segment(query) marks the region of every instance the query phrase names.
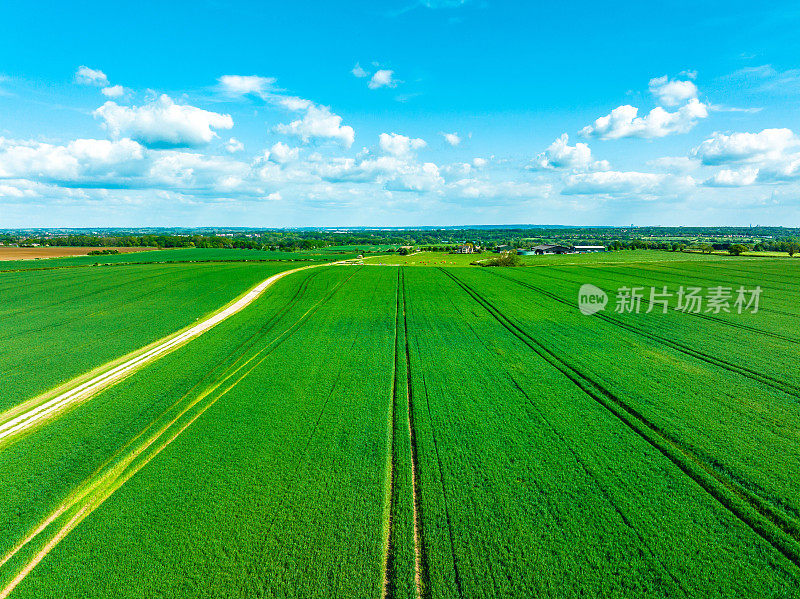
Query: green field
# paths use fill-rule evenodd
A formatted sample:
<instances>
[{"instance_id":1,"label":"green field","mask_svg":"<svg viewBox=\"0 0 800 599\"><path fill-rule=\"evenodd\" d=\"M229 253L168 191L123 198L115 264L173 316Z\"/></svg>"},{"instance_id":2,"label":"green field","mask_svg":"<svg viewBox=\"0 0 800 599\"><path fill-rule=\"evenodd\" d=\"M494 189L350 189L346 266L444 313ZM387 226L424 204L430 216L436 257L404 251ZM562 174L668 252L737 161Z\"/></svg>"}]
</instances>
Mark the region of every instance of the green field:
<instances>
[{"instance_id":1,"label":"green field","mask_svg":"<svg viewBox=\"0 0 800 599\"><path fill-rule=\"evenodd\" d=\"M439 598L482 597L698 597L774 599L800 596L800 260L625 251L602 254L526 257L524 268L469 268L475 257L435 253L367 258L364 265L320 266L285 276L239 313L91 398L0 447L0 598L158 597ZM0 351L4 409L192 323L293 262L161 263L139 265L0 273L5 342ZM619 287L761 287L758 312L681 312L669 297L667 311L617 313L614 305ZM609 293L607 309L588 317L577 310L578 289L588 282Z\"/></svg>"}]
</instances>

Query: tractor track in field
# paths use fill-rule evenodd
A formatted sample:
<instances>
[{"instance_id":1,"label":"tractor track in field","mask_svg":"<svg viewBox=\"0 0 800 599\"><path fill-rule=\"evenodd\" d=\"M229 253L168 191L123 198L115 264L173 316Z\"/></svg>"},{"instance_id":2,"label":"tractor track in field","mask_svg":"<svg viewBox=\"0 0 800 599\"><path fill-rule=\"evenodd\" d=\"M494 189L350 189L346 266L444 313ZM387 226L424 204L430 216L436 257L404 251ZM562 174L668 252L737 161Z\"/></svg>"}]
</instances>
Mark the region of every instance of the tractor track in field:
<instances>
[{"instance_id":1,"label":"tractor track in field","mask_svg":"<svg viewBox=\"0 0 800 599\"><path fill-rule=\"evenodd\" d=\"M699 360L716 366L745 377L789 395L796 400L800 397L800 387L791 383L726 360L657 334L598 312L591 316L596 317L608 323L639 335ZM542 288L517 279L493 272L494 276L513 282L554 300L562 304L574 309L576 304Z\"/></svg>"},{"instance_id":2,"label":"tractor track in field","mask_svg":"<svg viewBox=\"0 0 800 599\"><path fill-rule=\"evenodd\" d=\"M293 273L323 265L314 265L287 270L270 276L221 310L200 322L179 333L168 337L161 342L157 342L129 359L75 386L66 385L68 390L52 398L37 404L35 399L10 409L0 415L0 445L8 442L36 427L70 407L85 401L149 364L202 334L246 307L258 298L264 290L280 279Z\"/></svg>"},{"instance_id":3,"label":"tractor track in field","mask_svg":"<svg viewBox=\"0 0 800 599\"><path fill-rule=\"evenodd\" d=\"M545 415L515 378L509 373L509 379L531 407L537 413L538 417L550 430L563 446L573 457L588 479L592 481L603 497L615 511L627 529L636 536L640 546L646 548L651 557L672 580L685 596L690 596L681 581L661 559L651 547L646 538L632 523L606 489L602 479L598 477L579 455L579 454Z\"/></svg>"},{"instance_id":4,"label":"tractor track in field","mask_svg":"<svg viewBox=\"0 0 800 599\"><path fill-rule=\"evenodd\" d=\"M760 497L745 489L716 470L679 441L650 421L646 417L609 390L580 371L537 340L504 314L474 289L450 272L440 269L491 315L500 324L526 345L535 353L562 373L576 386L619 419L625 425L668 459L732 514L794 565L800 568L800 534L797 524L778 512Z\"/></svg>"},{"instance_id":5,"label":"tractor track in field","mask_svg":"<svg viewBox=\"0 0 800 599\"><path fill-rule=\"evenodd\" d=\"M392 394L392 416L391 420L392 434L391 445L390 490L389 523L385 549L386 553L383 599L394 599L397 573L394 568L394 555L392 539L393 519L396 491L394 487L397 462L397 450L396 436L398 425L398 404L402 400L399 396L401 386L400 367L401 360L405 360L405 398L407 414L405 425L408 431L412 500L412 518L414 545L414 586L416 599L430 599L429 562L424 541L422 526L422 505L420 472L414 423L410 363L410 354L406 310L406 295L403 268L398 268L396 295L396 308Z\"/></svg>"},{"instance_id":6,"label":"tractor track in field","mask_svg":"<svg viewBox=\"0 0 800 599\"><path fill-rule=\"evenodd\" d=\"M395 498L395 473L397 466L395 457L397 449L396 444L398 377L398 349L400 314L400 273L398 269L398 277L396 289L394 342L392 370L390 433L389 445L388 468L387 476L388 486L386 495L388 508L384 547L384 573L382 599L394 599L395 595L394 588L396 574L394 564L394 553L392 549L392 535L394 524Z\"/></svg>"},{"instance_id":7,"label":"tractor track in field","mask_svg":"<svg viewBox=\"0 0 800 599\"><path fill-rule=\"evenodd\" d=\"M413 518L415 553L415 583L418 599L426 599L431 596L429 573L429 561L426 549L422 526L423 516L420 469L417 446L416 431L414 418L410 350L408 332L406 301L405 274L404 269L399 269L399 298L402 298L403 340L404 355L406 370L406 397L409 439L410 443L413 505Z\"/></svg>"},{"instance_id":8,"label":"tractor track in field","mask_svg":"<svg viewBox=\"0 0 800 599\"><path fill-rule=\"evenodd\" d=\"M734 322L709 314L702 312L686 312L687 315L702 318L722 325L747 331L787 342L794 344L800 344L800 340L796 338L771 331L767 331L753 326ZM578 282L570 278L565 279L542 272L536 273L558 281L566 281L578 284ZM759 311L785 314L795 317L800 317L800 315L787 313L769 308L759 307ZM708 280L716 281L717 280L698 276L694 278L704 278ZM599 277L609 280L608 276ZM560 270L552 269L558 272L564 272Z\"/></svg>"},{"instance_id":9,"label":"tractor track in field","mask_svg":"<svg viewBox=\"0 0 800 599\"><path fill-rule=\"evenodd\" d=\"M183 402L197 391L199 383L195 385L158 418L147 426L69 495L62 505L52 512L34 532L16 545L0 562L0 567L63 516L69 519L25 565L7 585L0 589L0 599L5 599L45 556L79 524L178 437L207 410L251 373L300 328L302 324L330 300L333 295L358 271L354 271L349 277L335 286L331 291L265 347L246 360L243 354L222 371L224 375L197 395L196 399L183 406ZM167 415L176 407L179 413L144 442L112 464L113 457L119 457L124 448L129 448L162 418ZM300 288L280 313L269 320L262 328L269 330L296 302L300 292ZM228 356L234 354L259 334L255 333ZM236 379L220 392L215 393L228 381L238 375ZM321 413L310 436L315 433L321 419ZM188 415L188 421L181 425L181 419Z\"/></svg>"},{"instance_id":10,"label":"tractor track in field","mask_svg":"<svg viewBox=\"0 0 800 599\"><path fill-rule=\"evenodd\" d=\"M421 574L422 582L423 599L428 599L432 596L429 581L429 571L427 563L427 553L425 549L422 504L422 483L416 449L415 407L413 388L409 336L408 338L407 305L404 272L401 277L403 304L403 313L405 336L405 354L407 366L409 413L409 423L411 431L414 435L412 446L414 449L412 454L413 462L417 462L414 470L417 474L417 481L416 488L419 492L419 511L421 554L423 565ZM443 463L435 430L433 413L423 370L420 375L431 431L431 436L436 456L439 474L453 566L454 580L459 597L463 598L464 594L455 546L455 539L445 480Z\"/></svg>"}]
</instances>

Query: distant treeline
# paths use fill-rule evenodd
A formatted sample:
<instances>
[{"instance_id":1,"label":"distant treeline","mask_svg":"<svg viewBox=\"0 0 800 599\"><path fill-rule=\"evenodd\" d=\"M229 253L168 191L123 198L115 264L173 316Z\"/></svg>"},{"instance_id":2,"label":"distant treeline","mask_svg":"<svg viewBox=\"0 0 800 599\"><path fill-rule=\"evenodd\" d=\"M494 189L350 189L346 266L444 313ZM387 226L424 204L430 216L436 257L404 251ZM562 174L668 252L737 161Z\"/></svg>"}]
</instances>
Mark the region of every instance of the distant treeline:
<instances>
[{"instance_id":1,"label":"distant treeline","mask_svg":"<svg viewBox=\"0 0 800 599\"><path fill-rule=\"evenodd\" d=\"M346 231L318 230L206 230L189 233L161 230L143 232L108 229L88 233L8 230L0 233L0 242L23 245L82 246L104 248L127 247L178 248L230 248L281 251L313 250L337 246L382 250L407 246L425 250L449 252L468 241L490 251L504 245L507 249L528 248L538 244L579 245L602 245L612 250L645 249L680 251L710 244L714 249L725 250L736 244L743 244L756 251L788 251L800 238L800 230L772 227L656 227L580 228L511 228L374 230L350 230Z\"/></svg>"}]
</instances>

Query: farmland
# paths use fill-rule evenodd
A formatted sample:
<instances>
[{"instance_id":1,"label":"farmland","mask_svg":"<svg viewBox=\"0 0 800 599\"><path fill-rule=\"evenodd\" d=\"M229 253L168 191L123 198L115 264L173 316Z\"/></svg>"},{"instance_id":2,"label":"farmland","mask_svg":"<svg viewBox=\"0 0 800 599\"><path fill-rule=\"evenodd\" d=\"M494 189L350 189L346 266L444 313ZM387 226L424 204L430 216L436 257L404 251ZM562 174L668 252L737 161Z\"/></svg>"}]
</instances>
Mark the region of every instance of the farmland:
<instances>
[{"instance_id":1,"label":"farmland","mask_svg":"<svg viewBox=\"0 0 800 599\"><path fill-rule=\"evenodd\" d=\"M97 251L96 247L26 247L0 246L0 261L14 261L72 256L81 256L86 255L91 251ZM144 251L147 248L135 247L120 247L114 249L120 253L132 253Z\"/></svg>"},{"instance_id":2,"label":"farmland","mask_svg":"<svg viewBox=\"0 0 800 599\"><path fill-rule=\"evenodd\" d=\"M800 334L800 260L628 251L594 255L525 257L526 268L470 268L473 257L437 253L367 258L364 265L319 266L284 276L243 310L57 418L0 448L0 597L390 597L394 598L519 597L800 597L800 376L796 367ZM189 325L281 270L322 262L255 262L253 250L170 250L143 254L139 264L0 272L4 342L0 354L4 410ZM762 288L759 311L685 313L670 295L667 310L616 311L615 295L622 286L676 290L681 286ZM587 317L577 310L578 289L588 282L608 292L606 310ZM203 252L233 252L239 261L197 260ZM169 265L147 255L179 255L186 257Z\"/></svg>"}]
</instances>

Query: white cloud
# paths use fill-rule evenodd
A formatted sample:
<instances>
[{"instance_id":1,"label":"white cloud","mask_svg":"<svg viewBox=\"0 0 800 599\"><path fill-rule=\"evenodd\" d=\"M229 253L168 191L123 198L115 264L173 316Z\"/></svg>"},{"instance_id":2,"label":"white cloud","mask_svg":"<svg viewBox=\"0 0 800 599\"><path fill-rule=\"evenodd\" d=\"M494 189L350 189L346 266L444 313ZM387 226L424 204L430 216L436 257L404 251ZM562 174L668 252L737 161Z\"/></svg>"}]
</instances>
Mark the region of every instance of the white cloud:
<instances>
[{"instance_id":1,"label":"white cloud","mask_svg":"<svg viewBox=\"0 0 800 599\"><path fill-rule=\"evenodd\" d=\"M231 137L225 146L226 151L231 154L240 152L244 151L245 148L243 143L235 138Z\"/></svg>"},{"instance_id":2,"label":"white cloud","mask_svg":"<svg viewBox=\"0 0 800 599\"><path fill-rule=\"evenodd\" d=\"M600 171L598 172L573 174L568 177L561 193L568 195L608 194L621 195L643 195L648 196L671 194L691 188L694 184L694 180L690 177L674 177L669 175L638 172Z\"/></svg>"},{"instance_id":3,"label":"white cloud","mask_svg":"<svg viewBox=\"0 0 800 599\"><path fill-rule=\"evenodd\" d=\"M739 187L751 185L756 181L760 170L756 168L745 168L737 171L727 169L723 169L719 171L710 178L704 181L704 185L715 187Z\"/></svg>"},{"instance_id":4,"label":"white cloud","mask_svg":"<svg viewBox=\"0 0 800 599\"><path fill-rule=\"evenodd\" d=\"M650 167L673 174L681 174L690 172L695 170L701 165L698 160L684 156L668 156L652 160L647 163Z\"/></svg>"},{"instance_id":5,"label":"white cloud","mask_svg":"<svg viewBox=\"0 0 800 599\"><path fill-rule=\"evenodd\" d=\"M314 105L310 100L292 96L283 96L276 99L279 105L292 111L302 111L307 109Z\"/></svg>"},{"instance_id":6,"label":"white cloud","mask_svg":"<svg viewBox=\"0 0 800 599\"><path fill-rule=\"evenodd\" d=\"M564 133L558 138L543 152L534 159L531 168L537 170L572 169L583 170L591 168L598 170L606 170L610 167L607 161L593 161L591 151L588 145L584 143L577 143L573 146L569 146L568 134Z\"/></svg>"},{"instance_id":7,"label":"white cloud","mask_svg":"<svg viewBox=\"0 0 800 599\"><path fill-rule=\"evenodd\" d=\"M102 119L104 126L111 137L116 139L128 137L152 148L197 147L208 143L217 135L214 129L232 129L233 121L230 115L207 111L193 106L176 104L168 95L162 95L156 100L140 107L128 107L119 105L112 101L108 101L94 112L95 117Z\"/></svg>"},{"instance_id":8,"label":"white cloud","mask_svg":"<svg viewBox=\"0 0 800 599\"><path fill-rule=\"evenodd\" d=\"M255 95L264 98L271 89L277 80L271 77L231 75L224 75L218 79L220 89L227 95L233 97L239 97L247 95Z\"/></svg>"},{"instance_id":9,"label":"white cloud","mask_svg":"<svg viewBox=\"0 0 800 599\"><path fill-rule=\"evenodd\" d=\"M649 83L649 90L659 101L663 106L673 107L691 99L696 98L698 94L698 90L696 86L692 81L678 80L670 80L666 75L661 77L651 79Z\"/></svg>"},{"instance_id":10,"label":"white cloud","mask_svg":"<svg viewBox=\"0 0 800 599\"><path fill-rule=\"evenodd\" d=\"M0 140L0 178L29 179L47 182L57 181L63 183L88 182L100 180L108 182L140 174L144 167L145 151L140 144L129 139L114 141L91 139L77 139L64 146L29 141L15 142Z\"/></svg>"},{"instance_id":11,"label":"white cloud","mask_svg":"<svg viewBox=\"0 0 800 599\"><path fill-rule=\"evenodd\" d=\"M108 86L109 82L106 74L99 70L93 69L86 66L80 66L75 74L75 79L78 84L102 87Z\"/></svg>"},{"instance_id":12,"label":"white cloud","mask_svg":"<svg viewBox=\"0 0 800 599\"><path fill-rule=\"evenodd\" d=\"M377 89L381 87L396 87L397 82L394 78L394 71L386 69L380 69L374 73L368 84L369 89Z\"/></svg>"},{"instance_id":13,"label":"white cloud","mask_svg":"<svg viewBox=\"0 0 800 599\"><path fill-rule=\"evenodd\" d=\"M591 125L583 128L580 133L587 137L591 136L603 139L616 139L629 137L648 138L658 138L677 133L686 133L694 127L698 119L702 119L708 117L708 106L694 98L676 111L671 113L660 107L653 108L648 115L638 118L638 108L629 105L625 105L615 108L609 115L599 118Z\"/></svg>"},{"instance_id":14,"label":"white cloud","mask_svg":"<svg viewBox=\"0 0 800 599\"><path fill-rule=\"evenodd\" d=\"M299 158L300 148L293 148L282 142L276 142L271 148L269 152L269 160L280 164L284 164L290 162L295 161Z\"/></svg>"},{"instance_id":15,"label":"white cloud","mask_svg":"<svg viewBox=\"0 0 800 599\"><path fill-rule=\"evenodd\" d=\"M283 199L281 193L279 192L274 192L267 195L266 199L270 201L279 201Z\"/></svg>"},{"instance_id":16,"label":"white cloud","mask_svg":"<svg viewBox=\"0 0 800 599\"><path fill-rule=\"evenodd\" d=\"M125 88L120 85L115 85L102 88L101 93L105 96L111 98L117 98L123 96L125 93Z\"/></svg>"},{"instance_id":17,"label":"white cloud","mask_svg":"<svg viewBox=\"0 0 800 599\"><path fill-rule=\"evenodd\" d=\"M477 157L473 159L473 166L477 168L481 168L485 167L488 163L486 159L478 157Z\"/></svg>"},{"instance_id":18,"label":"white cloud","mask_svg":"<svg viewBox=\"0 0 800 599\"><path fill-rule=\"evenodd\" d=\"M376 183L386 189L394 191L409 191L426 192L440 189L444 182L437 165L433 163L419 163L409 159L390 156L369 157L359 160L348 158L325 159L320 156L314 156L308 166L314 173L329 182L343 182Z\"/></svg>"},{"instance_id":19,"label":"white cloud","mask_svg":"<svg viewBox=\"0 0 800 599\"><path fill-rule=\"evenodd\" d=\"M710 138L704 141L692 151L692 156L701 160L704 165L715 165L745 163L772 162L781 160L784 156L787 149L800 146L800 139L789 129L765 129L758 133L734 133L729 135L717 132Z\"/></svg>"},{"instance_id":20,"label":"white cloud","mask_svg":"<svg viewBox=\"0 0 800 599\"><path fill-rule=\"evenodd\" d=\"M356 63L355 67L351 70L351 72L355 77L360 78L364 78L368 76L368 72L361 67L359 63Z\"/></svg>"},{"instance_id":21,"label":"white cloud","mask_svg":"<svg viewBox=\"0 0 800 599\"><path fill-rule=\"evenodd\" d=\"M454 182L448 185L447 189L457 197L472 199L491 199L500 198L504 199L545 198L550 195L552 188L550 184L535 184L517 181L492 181L474 178L466 178Z\"/></svg>"},{"instance_id":22,"label":"white cloud","mask_svg":"<svg viewBox=\"0 0 800 599\"><path fill-rule=\"evenodd\" d=\"M382 151L397 157L407 157L413 154L417 150L423 148L427 145L423 139L417 138L412 138L402 135L394 133L388 134L382 132L379 136L379 145Z\"/></svg>"},{"instance_id":23,"label":"white cloud","mask_svg":"<svg viewBox=\"0 0 800 599\"><path fill-rule=\"evenodd\" d=\"M731 187L751 184L755 182L773 182L797 180L800 176L800 137L789 129L765 129L758 133L735 133L729 134L715 133L693 150L691 154L705 165L715 166L726 165L743 165L750 167L736 171L723 169L707 181L707 185L727 186Z\"/></svg>"},{"instance_id":24,"label":"white cloud","mask_svg":"<svg viewBox=\"0 0 800 599\"><path fill-rule=\"evenodd\" d=\"M302 119L296 120L288 124L277 125L276 130L280 133L298 136L306 143L313 139L334 140L348 148L352 145L354 138L354 131L352 127L342 124L342 117L332 113L328 107L310 104Z\"/></svg>"},{"instance_id":25,"label":"white cloud","mask_svg":"<svg viewBox=\"0 0 800 599\"><path fill-rule=\"evenodd\" d=\"M36 195L32 188L24 189L16 186L4 184L0 184L0 198L17 198L32 197Z\"/></svg>"},{"instance_id":26,"label":"white cloud","mask_svg":"<svg viewBox=\"0 0 800 599\"><path fill-rule=\"evenodd\" d=\"M745 88L752 87L757 91L766 92L796 92L800 87L800 69L790 69L783 71L779 71L769 64L750 67L746 67L738 70L731 74L728 78L738 82L740 86Z\"/></svg>"},{"instance_id":27,"label":"white cloud","mask_svg":"<svg viewBox=\"0 0 800 599\"><path fill-rule=\"evenodd\" d=\"M456 146L461 143L461 139L458 134L454 132L455 133L442 133L445 140L450 146Z\"/></svg>"}]
</instances>

